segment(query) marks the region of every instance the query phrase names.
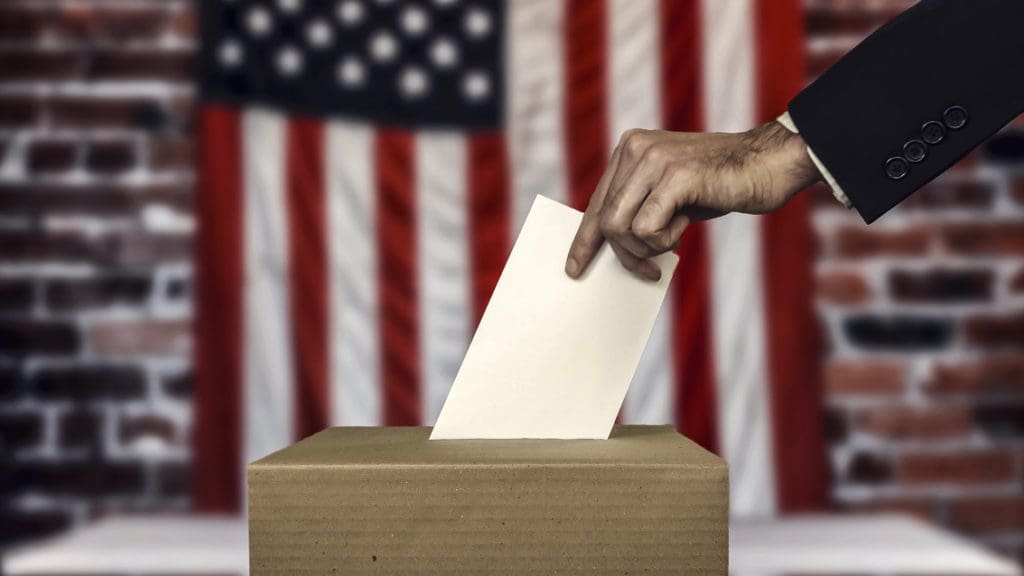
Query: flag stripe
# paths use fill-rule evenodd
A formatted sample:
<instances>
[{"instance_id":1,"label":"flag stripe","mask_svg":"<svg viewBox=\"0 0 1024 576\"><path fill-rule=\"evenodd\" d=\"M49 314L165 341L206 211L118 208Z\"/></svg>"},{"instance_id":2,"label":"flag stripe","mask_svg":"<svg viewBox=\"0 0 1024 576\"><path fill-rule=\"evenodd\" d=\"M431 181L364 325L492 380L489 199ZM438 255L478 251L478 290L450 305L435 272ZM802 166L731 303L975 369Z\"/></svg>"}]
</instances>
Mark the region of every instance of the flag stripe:
<instances>
[{"instance_id":1,"label":"flag stripe","mask_svg":"<svg viewBox=\"0 0 1024 576\"><path fill-rule=\"evenodd\" d=\"M432 425L440 411L468 345L472 313L470 265L468 249L469 240L466 143L463 135L450 132L424 132L416 138L416 178L419 284L421 366L422 370L422 423Z\"/></svg>"},{"instance_id":2,"label":"flag stripe","mask_svg":"<svg viewBox=\"0 0 1024 576\"><path fill-rule=\"evenodd\" d=\"M327 291L329 282L327 267L324 139L324 130L319 121L304 119L289 120L287 129L286 172L287 183L286 200L290 266L290 311L292 319L292 334L295 393L295 432L297 439L309 436L323 429L329 422L328 355L328 314Z\"/></svg>"},{"instance_id":3,"label":"flag stripe","mask_svg":"<svg viewBox=\"0 0 1024 576\"><path fill-rule=\"evenodd\" d=\"M510 249L510 209L508 161L508 154L505 137L499 133L481 133L468 136L468 170L470 243L469 248L472 271L472 328L477 325L495 287Z\"/></svg>"},{"instance_id":4,"label":"flag stripe","mask_svg":"<svg viewBox=\"0 0 1024 576\"><path fill-rule=\"evenodd\" d=\"M418 425L421 420L419 337L419 326L417 246L417 215L414 134L402 131L379 131L375 139L375 157L377 192L377 224L379 255L380 325L382 348L381 384L383 391L383 422L388 426Z\"/></svg>"},{"instance_id":5,"label":"flag stripe","mask_svg":"<svg viewBox=\"0 0 1024 576\"><path fill-rule=\"evenodd\" d=\"M565 91L566 157L570 205L583 211L604 170L608 158L607 121L607 8L606 0L566 0L565 58L566 62Z\"/></svg>"},{"instance_id":6,"label":"flag stripe","mask_svg":"<svg viewBox=\"0 0 1024 576\"><path fill-rule=\"evenodd\" d=\"M821 414L822 407L819 377L817 328L814 310L812 263L814 241L810 225L810 197L801 193L783 208L762 218L764 270L772 270L771 280L765 284L766 303L767 347L771 385L770 397L773 429L778 507L783 512L821 510L828 504L828 482ZM798 0L757 0L757 69L760 122L770 121L784 111L789 100L801 89L803 81L803 57L802 2Z\"/></svg>"},{"instance_id":7,"label":"flag stripe","mask_svg":"<svg viewBox=\"0 0 1024 576\"><path fill-rule=\"evenodd\" d=\"M717 399L713 358L713 339L710 315L710 277L705 224L690 225L682 238L678 252L680 260L671 290L673 312L672 345L671 349L675 370L675 421L681 432L710 450L718 451ZM665 129L676 131L701 131L703 126L702 40L700 0L660 0L661 58L662 122Z\"/></svg>"},{"instance_id":8,"label":"flag stripe","mask_svg":"<svg viewBox=\"0 0 1024 576\"><path fill-rule=\"evenodd\" d=\"M243 120L244 139L245 243L245 320L244 341L246 408L246 439L245 462L251 462L289 444L294 440L294 401L291 317L289 307L289 240L286 219L285 182L285 121L278 113L260 109L250 109L245 112Z\"/></svg>"},{"instance_id":9,"label":"flag stripe","mask_svg":"<svg viewBox=\"0 0 1024 576\"><path fill-rule=\"evenodd\" d=\"M550 0L518 0L505 3L508 25L506 52L507 56L508 83L506 128L510 144L512 194L510 239L514 240L527 216L535 195L540 194L564 203L568 200L565 160L566 139L564 121L564 47L563 38L565 14L563 2Z\"/></svg>"},{"instance_id":10,"label":"flag stripe","mask_svg":"<svg viewBox=\"0 0 1024 576\"><path fill-rule=\"evenodd\" d=\"M607 141L612 148L624 131L633 128L658 129L661 124L659 24L658 0L610 0L608 7L608 19L609 41L607 91L609 101ZM622 409L622 422L638 424L673 424L674 376L670 359L672 304L670 299L666 299L637 368Z\"/></svg>"},{"instance_id":11,"label":"flag stripe","mask_svg":"<svg viewBox=\"0 0 1024 576\"><path fill-rule=\"evenodd\" d=\"M244 465L242 454L242 321L243 309L242 228L243 199L241 166L242 144L238 111L224 107L208 105L200 111L197 196L196 200L196 245L195 348L194 367L197 386L195 394L195 437L204 439L195 443L195 481L193 501L197 510L203 512L238 512L242 502L242 484L238 474Z\"/></svg>"},{"instance_id":12,"label":"flag stripe","mask_svg":"<svg viewBox=\"0 0 1024 576\"><path fill-rule=\"evenodd\" d=\"M708 224L711 268L711 302L718 395L721 454L730 464L731 505L738 514L753 516L772 514L776 510L772 437L768 395L762 263L760 249L760 220L756 216L732 214L712 221ZM737 0L727 3L716 0L705 0L703 4L705 105L707 129L713 131L739 131L753 127L757 112L754 70L754 27L751 0Z\"/></svg>"},{"instance_id":13,"label":"flag stripe","mask_svg":"<svg viewBox=\"0 0 1024 576\"><path fill-rule=\"evenodd\" d=\"M373 168L373 133L367 126L343 122L333 122L328 125L326 138L327 162L327 191L328 229L331 270L330 300L331 400L332 424L351 426L372 426L382 424L382 393L380 383L381 348L379 324L378 253L376 230L376 185Z\"/></svg>"}]
</instances>

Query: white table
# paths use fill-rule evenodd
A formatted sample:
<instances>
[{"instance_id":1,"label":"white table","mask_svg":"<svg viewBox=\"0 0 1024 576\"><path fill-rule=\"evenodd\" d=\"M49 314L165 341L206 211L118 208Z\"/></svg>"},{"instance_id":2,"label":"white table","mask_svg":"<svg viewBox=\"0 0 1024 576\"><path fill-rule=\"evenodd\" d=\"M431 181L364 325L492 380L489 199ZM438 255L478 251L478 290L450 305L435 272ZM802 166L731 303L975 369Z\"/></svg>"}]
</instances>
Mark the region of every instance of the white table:
<instances>
[{"instance_id":1,"label":"white table","mask_svg":"<svg viewBox=\"0 0 1024 576\"><path fill-rule=\"evenodd\" d=\"M733 520L730 529L730 573L739 575L790 574L859 574L904 575L1022 576L1019 567L968 541L909 518L889 515L881 516L806 516L767 520ZM248 568L247 529L243 519L194 516L177 517L131 517L106 519L51 541L12 552L4 561L5 575L98 574L180 575L245 574Z\"/></svg>"}]
</instances>

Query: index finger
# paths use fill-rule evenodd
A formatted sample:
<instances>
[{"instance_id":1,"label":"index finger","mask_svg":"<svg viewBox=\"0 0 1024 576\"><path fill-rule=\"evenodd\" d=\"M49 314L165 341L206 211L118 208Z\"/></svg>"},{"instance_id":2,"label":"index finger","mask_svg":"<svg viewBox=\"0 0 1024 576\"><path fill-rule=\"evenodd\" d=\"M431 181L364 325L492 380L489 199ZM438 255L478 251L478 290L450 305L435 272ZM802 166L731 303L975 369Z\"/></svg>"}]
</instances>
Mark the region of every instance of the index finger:
<instances>
[{"instance_id":1,"label":"index finger","mask_svg":"<svg viewBox=\"0 0 1024 576\"><path fill-rule=\"evenodd\" d=\"M611 181L617 171L621 155L621 145L614 150L610 160L591 198L580 225L569 251L565 267L566 274L573 278L579 278L583 274L602 245L604 240L599 227L601 211L603 207Z\"/></svg>"}]
</instances>

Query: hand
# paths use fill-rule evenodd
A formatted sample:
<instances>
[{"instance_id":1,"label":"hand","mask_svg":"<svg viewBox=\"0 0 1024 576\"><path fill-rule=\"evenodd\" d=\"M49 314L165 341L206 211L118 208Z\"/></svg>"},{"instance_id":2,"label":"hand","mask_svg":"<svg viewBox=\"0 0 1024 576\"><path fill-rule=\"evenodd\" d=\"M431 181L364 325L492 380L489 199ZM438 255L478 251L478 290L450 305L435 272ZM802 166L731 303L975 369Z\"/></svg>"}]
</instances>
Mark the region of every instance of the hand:
<instances>
[{"instance_id":1,"label":"hand","mask_svg":"<svg viewBox=\"0 0 1024 576\"><path fill-rule=\"evenodd\" d=\"M820 178L801 138L775 121L746 132L735 134L707 133L680 133L663 131L631 130L623 134L592 196L567 258L566 273L575 279L582 275L603 243L607 241L624 267L654 282L660 279L661 271L650 257L675 249L687 224L733 212L760 214L780 208L792 196Z\"/></svg>"}]
</instances>

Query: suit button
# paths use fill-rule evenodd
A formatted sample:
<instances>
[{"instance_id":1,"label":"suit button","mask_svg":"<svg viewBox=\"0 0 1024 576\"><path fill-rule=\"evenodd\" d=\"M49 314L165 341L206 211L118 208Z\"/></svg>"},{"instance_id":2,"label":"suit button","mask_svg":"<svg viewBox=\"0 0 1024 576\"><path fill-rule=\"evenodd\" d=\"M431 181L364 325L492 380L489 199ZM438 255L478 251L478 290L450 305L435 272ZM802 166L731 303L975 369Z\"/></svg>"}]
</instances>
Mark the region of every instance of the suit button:
<instances>
[{"instance_id":1,"label":"suit button","mask_svg":"<svg viewBox=\"0 0 1024 576\"><path fill-rule=\"evenodd\" d=\"M917 140L910 140L904 145L903 149L906 160L912 163L918 163L924 160L927 154L927 147L924 142Z\"/></svg>"},{"instance_id":2,"label":"suit button","mask_svg":"<svg viewBox=\"0 0 1024 576\"><path fill-rule=\"evenodd\" d=\"M953 130L958 130L964 127L969 119L966 111L963 107L957 106L953 106L944 111L943 118L946 126Z\"/></svg>"},{"instance_id":3,"label":"suit button","mask_svg":"<svg viewBox=\"0 0 1024 576\"><path fill-rule=\"evenodd\" d=\"M942 142L946 134L946 130L943 124L936 121L929 121L924 124L921 129L922 138L927 144L932 145Z\"/></svg>"},{"instance_id":4,"label":"suit button","mask_svg":"<svg viewBox=\"0 0 1024 576\"><path fill-rule=\"evenodd\" d=\"M900 157L893 157L888 160L885 165L885 171L887 176L892 180L899 180L905 177L909 171L909 165L906 160Z\"/></svg>"}]
</instances>

